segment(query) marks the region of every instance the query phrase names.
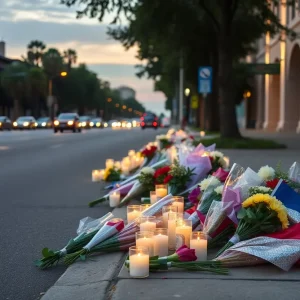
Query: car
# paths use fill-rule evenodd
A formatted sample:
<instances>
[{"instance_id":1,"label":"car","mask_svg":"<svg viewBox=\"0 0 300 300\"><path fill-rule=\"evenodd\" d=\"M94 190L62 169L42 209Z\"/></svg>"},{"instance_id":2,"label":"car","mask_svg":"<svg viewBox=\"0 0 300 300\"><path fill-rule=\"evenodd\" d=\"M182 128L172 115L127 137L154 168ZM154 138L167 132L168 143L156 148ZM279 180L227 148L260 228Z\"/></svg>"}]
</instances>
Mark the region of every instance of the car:
<instances>
[{"instance_id":1,"label":"car","mask_svg":"<svg viewBox=\"0 0 300 300\"><path fill-rule=\"evenodd\" d=\"M48 117L40 117L37 121L37 128L51 128L52 126L52 122L50 118Z\"/></svg>"},{"instance_id":2,"label":"car","mask_svg":"<svg viewBox=\"0 0 300 300\"><path fill-rule=\"evenodd\" d=\"M116 128L121 127L121 122L120 122L117 120L110 120L108 123L108 127Z\"/></svg>"},{"instance_id":3,"label":"car","mask_svg":"<svg viewBox=\"0 0 300 300\"><path fill-rule=\"evenodd\" d=\"M17 120L13 122L13 128L16 129L21 129L19 130L28 129L36 129L38 124L37 125L36 119L32 116L22 116L17 119Z\"/></svg>"},{"instance_id":4,"label":"car","mask_svg":"<svg viewBox=\"0 0 300 300\"><path fill-rule=\"evenodd\" d=\"M159 125L159 121L157 116L155 114L151 113L146 113L141 117L140 121L140 125L143 130L146 128L152 128L157 129Z\"/></svg>"},{"instance_id":5,"label":"car","mask_svg":"<svg viewBox=\"0 0 300 300\"><path fill-rule=\"evenodd\" d=\"M54 121L53 123L54 127L54 133L57 133L58 131L62 132L65 130L70 130L74 132L81 132L81 124L79 120L79 117L77 113L61 113Z\"/></svg>"},{"instance_id":6,"label":"car","mask_svg":"<svg viewBox=\"0 0 300 300\"><path fill-rule=\"evenodd\" d=\"M12 124L9 118L5 116L0 116L0 131L5 130L11 130L12 128Z\"/></svg>"},{"instance_id":7,"label":"car","mask_svg":"<svg viewBox=\"0 0 300 300\"><path fill-rule=\"evenodd\" d=\"M140 127L140 119L133 119L131 120L132 126L133 127Z\"/></svg>"},{"instance_id":8,"label":"car","mask_svg":"<svg viewBox=\"0 0 300 300\"><path fill-rule=\"evenodd\" d=\"M102 119L100 118L95 118L93 119L92 119L90 123L91 125L91 127L98 128L102 128L104 127L104 123Z\"/></svg>"},{"instance_id":9,"label":"car","mask_svg":"<svg viewBox=\"0 0 300 300\"><path fill-rule=\"evenodd\" d=\"M164 117L163 119L162 117L161 123L161 127L165 128L169 128L170 126L170 118L166 117Z\"/></svg>"},{"instance_id":10,"label":"car","mask_svg":"<svg viewBox=\"0 0 300 300\"><path fill-rule=\"evenodd\" d=\"M91 121L91 117L87 116L80 116L79 119L81 126L81 128L86 129L90 129L92 126Z\"/></svg>"}]
</instances>

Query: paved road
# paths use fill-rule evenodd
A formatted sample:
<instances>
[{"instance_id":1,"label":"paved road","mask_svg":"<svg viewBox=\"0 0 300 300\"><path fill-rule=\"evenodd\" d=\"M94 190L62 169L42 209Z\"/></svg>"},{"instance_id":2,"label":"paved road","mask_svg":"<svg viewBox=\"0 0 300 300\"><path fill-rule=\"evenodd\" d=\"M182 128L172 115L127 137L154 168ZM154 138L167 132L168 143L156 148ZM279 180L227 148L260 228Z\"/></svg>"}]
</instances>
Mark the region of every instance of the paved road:
<instances>
[{"instance_id":1,"label":"paved road","mask_svg":"<svg viewBox=\"0 0 300 300\"><path fill-rule=\"evenodd\" d=\"M0 277L0 299L19 300L30 300L39 299L41 293L46 291L66 269L62 266L44 272L34 268L33 261L40 257L40 250L46 246L54 249L61 248L70 237L74 236L79 219L86 216L98 217L111 210L106 204L92 209L87 207L87 203L101 195L100 185L91 182L91 169L103 167L106 158L119 159L126 155L129 149L136 149L154 138L161 131L135 129L131 130L99 130L95 129L78 134L68 133L54 135L51 131L21 132L0 132L0 264L1 268Z\"/></svg>"}]
</instances>

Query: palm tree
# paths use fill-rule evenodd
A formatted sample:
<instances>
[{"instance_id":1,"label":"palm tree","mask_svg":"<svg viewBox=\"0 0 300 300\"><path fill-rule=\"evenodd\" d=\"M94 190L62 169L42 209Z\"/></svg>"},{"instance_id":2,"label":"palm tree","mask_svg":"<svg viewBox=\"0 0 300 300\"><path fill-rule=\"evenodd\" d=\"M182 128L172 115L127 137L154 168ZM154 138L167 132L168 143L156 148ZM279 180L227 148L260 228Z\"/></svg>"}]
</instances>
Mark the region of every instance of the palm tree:
<instances>
[{"instance_id":1,"label":"palm tree","mask_svg":"<svg viewBox=\"0 0 300 300\"><path fill-rule=\"evenodd\" d=\"M27 47L27 61L35 65L35 66L39 66L40 63L43 55L44 50L46 49L46 45L41 41L37 40L34 40L30 42Z\"/></svg>"},{"instance_id":2,"label":"palm tree","mask_svg":"<svg viewBox=\"0 0 300 300\"><path fill-rule=\"evenodd\" d=\"M73 64L76 64L77 60L77 54L76 50L72 49L68 49L65 51L64 52L63 56L68 67L68 70L69 72Z\"/></svg>"},{"instance_id":3,"label":"palm tree","mask_svg":"<svg viewBox=\"0 0 300 300\"><path fill-rule=\"evenodd\" d=\"M62 70L63 66L63 58L58 50L54 48L50 48L43 54L42 59L42 63L45 71L49 78L53 78L59 75Z\"/></svg>"}]
</instances>

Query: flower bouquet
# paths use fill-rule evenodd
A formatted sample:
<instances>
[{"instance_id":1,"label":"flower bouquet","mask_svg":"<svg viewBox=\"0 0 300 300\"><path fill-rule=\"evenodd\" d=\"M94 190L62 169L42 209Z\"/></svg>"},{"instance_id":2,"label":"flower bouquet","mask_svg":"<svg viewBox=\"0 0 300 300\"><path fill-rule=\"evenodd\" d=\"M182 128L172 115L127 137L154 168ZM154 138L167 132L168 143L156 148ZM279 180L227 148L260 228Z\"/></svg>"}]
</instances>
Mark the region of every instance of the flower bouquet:
<instances>
[{"instance_id":1,"label":"flower bouquet","mask_svg":"<svg viewBox=\"0 0 300 300\"><path fill-rule=\"evenodd\" d=\"M257 194L250 197L245 201L243 202L242 207L238 213L238 217L239 221L238 226L234 235L225 246L221 249L217 255L218 256L224 252L224 251L240 241L250 239L261 234L274 232L279 231L288 227L288 220L286 208L284 207L282 203L275 198L267 194Z\"/></svg>"},{"instance_id":2,"label":"flower bouquet","mask_svg":"<svg viewBox=\"0 0 300 300\"><path fill-rule=\"evenodd\" d=\"M157 147L153 145L145 147L141 152L140 152L142 156L146 159L147 162L143 165L145 166L153 159L157 152Z\"/></svg>"},{"instance_id":3,"label":"flower bouquet","mask_svg":"<svg viewBox=\"0 0 300 300\"><path fill-rule=\"evenodd\" d=\"M169 138L167 135L159 135L156 137L157 143L158 141L159 149L161 150L170 148L173 144L173 143Z\"/></svg>"},{"instance_id":4,"label":"flower bouquet","mask_svg":"<svg viewBox=\"0 0 300 300\"><path fill-rule=\"evenodd\" d=\"M213 176L217 178L222 182L225 182L227 178L228 174L229 176L229 171L227 171L223 169L221 167L216 170L218 171L213 172L212 175Z\"/></svg>"},{"instance_id":5,"label":"flower bouquet","mask_svg":"<svg viewBox=\"0 0 300 300\"><path fill-rule=\"evenodd\" d=\"M109 168L104 170L103 179L104 181L111 182L119 181L121 178L121 171L118 167L117 169L115 166L113 168Z\"/></svg>"},{"instance_id":6,"label":"flower bouquet","mask_svg":"<svg viewBox=\"0 0 300 300\"><path fill-rule=\"evenodd\" d=\"M91 240L104 225L107 221L113 218L113 213L109 213L100 218L95 220L88 217L80 220L80 224L77 232L77 236L69 241L65 247L60 250L54 251L47 248L42 249L43 258L35 262L35 265L41 269L45 269L50 267L58 263L60 259L67 255L75 252L79 250L91 241Z\"/></svg>"}]
</instances>

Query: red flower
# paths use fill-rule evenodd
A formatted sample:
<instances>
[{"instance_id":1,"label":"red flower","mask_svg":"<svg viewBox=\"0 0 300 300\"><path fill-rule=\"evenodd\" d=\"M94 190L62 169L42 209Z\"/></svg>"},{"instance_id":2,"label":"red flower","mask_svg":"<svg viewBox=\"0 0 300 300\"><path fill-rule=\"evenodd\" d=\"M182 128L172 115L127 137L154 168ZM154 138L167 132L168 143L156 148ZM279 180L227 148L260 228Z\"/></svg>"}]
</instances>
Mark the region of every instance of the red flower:
<instances>
[{"instance_id":1,"label":"red flower","mask_svg":"<svg viewBox=\"0 0 300 300\"><path fill-rule=\"evenodd\" d=\"M160 168L156 170L154 174L154 178L156 178L163 175L167 175L168 174L170 170L170 166L166 166L161 168Z\"/></svg>"},{"instance_id":2,"label":"red flower","mask_svg":"<svg viewBox=\"0 0 300 300\"><path fill-rule=\"evenodd\" d=\"M173 176L171 175L167 175L164 180L163 182L164 184L168 184L173 178Z\"/></svg>"},{"instance_id":3,"label":"red flower","mask_svg":"<svg viewBox=\"0 0 300 300\"><path fill-rule=\"evenodd\" d=\"M267 181L266 183L266 187L273 189L275 189L275 188L280 180L280 178L275 178L275 179ZM285 183L287 182L285 181L284 181Z\"/></svg>"},{"instance_id":4,"label":"red flower","mask_svg":"<svg viewBox=\"0 0 300 300\"><path fill-rule=\"evenodd\" d=\"M212 176L217 177L221 182L225 182L226 179L229 173L229 172L224 170L221 168L220 168L212 174Z\"/></svg>"},{"instance_id":5,"label":"red flower","mask_svg":"<svg viewBox=\"0 0 300 300\"><path fill-rule=\"evenodd\" d=\"M214 160L215 159L211 156L209 156L209 158L211 162L211 164Z\"/></svg>"},{"instance_id":6,"label":"red flower","mask_svg":"<svg viewBox=\"0 0 300 300\"><path fill-rule=\"evenodd\" d=\"M194 140L194 136L190 135L189 138L193 140Z\"/></svg>"},{"instance_id":7,"label":"red flower","mask_svg":"<svg viewBox=\"0 0 300 300\"><path fill-rule=\"evenodd\" d=\"M155 152L156 152L157 148L156 146L152 146L149 148L145 148L145 149L141 151L141 154L146 157L149 157L154 156Z\"/></svg>"},{"instance_id":8,"label":"red flower","mask_svg":"<svg viewBox=\"0 0 300 300\"><path fill-rule=\"evenodd\" d=\"M197 258L195 254L195 249L189 249L186 245L182 245L177 251L176 249L176 253L178 257L178 261L182 262L195 261L197 260Z\"/></svg>"}]
</instances>

